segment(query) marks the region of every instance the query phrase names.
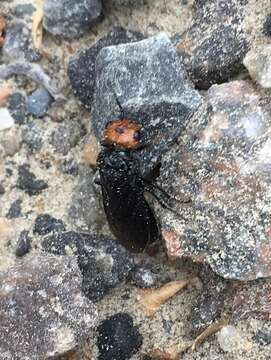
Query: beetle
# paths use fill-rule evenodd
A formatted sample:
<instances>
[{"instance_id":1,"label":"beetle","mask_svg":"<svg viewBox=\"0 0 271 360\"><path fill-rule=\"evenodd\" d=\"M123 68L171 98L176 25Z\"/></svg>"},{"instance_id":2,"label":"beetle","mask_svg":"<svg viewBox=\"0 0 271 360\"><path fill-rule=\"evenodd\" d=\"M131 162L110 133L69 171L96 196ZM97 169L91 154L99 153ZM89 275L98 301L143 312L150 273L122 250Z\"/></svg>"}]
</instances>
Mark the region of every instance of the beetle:
<instances>
[{"instance_id":1,"label":"beetle","mask_svg":"<svg viewBox=\"0 0 271 360\"><path fill-rule=\"evenodd\" d=\"M120 243L130 251L136 253L141 252L150 244L159 239L160 235L160 231L159 224L152 209L145 198L144 193L149 192L160 202L163 207L171 209L166 202L171 198L164 190L154 183L155 179L159 176L160 163L159 162L148 178L143 178L140 172L138 152L141 148L148 145L144 141L144 130L138 122L121 116L121 118L109 122L106 126L101 143L103 147L97 158L97 166L99 173L99 179L98 184L101 185L103 202L105 212L110 229ZM122 112L121 105L117 102Z\"/></svg>"}]
</instances>

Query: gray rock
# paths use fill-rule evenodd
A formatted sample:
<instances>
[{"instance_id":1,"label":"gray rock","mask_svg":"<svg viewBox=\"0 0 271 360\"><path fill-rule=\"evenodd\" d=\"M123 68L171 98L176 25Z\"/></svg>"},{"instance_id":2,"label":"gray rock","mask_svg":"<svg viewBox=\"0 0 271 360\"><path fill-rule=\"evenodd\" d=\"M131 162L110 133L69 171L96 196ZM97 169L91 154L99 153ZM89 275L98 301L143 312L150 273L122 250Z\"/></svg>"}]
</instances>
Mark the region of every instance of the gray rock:
<instances>
[{"instance_id":1,"label":"gray rock","mask_svg":"<svg viewBox=\"0 0 271 360\"><path fill-rule=\"evenodd\" d=\"M72 196L67 209L69 220L75 228L82 230L86 229L89 230L100 230L105 223L104 213L103 212L100 198L93 181L93 171L89 168L84 166L81 170L76 184L75 185L72 192Z\"/></svg>"},{"instance_id":2,"label":"gray rock","mask_svg":"<svg viewBox=\"0 0 271 360\"><path fill-rule=\"evenodd\" d=\"M22 136L20 127L14 126L10 127L10 128L3 131L2 132L0 140L0 146L3 148L5 156L13 156L20 150L22 143Z\"/></svg>"},{"instance_id":3,"label":"gray rock","mask_svg":"<svg viewBox=\"0 0 271 360\"><path fill-rule=\"evenodd\" d=\"M44 5L44 26L47 31L54 35L59 35L63 37L71 39L73 38L77 38L85 33L91 25L95 23L101 14L102 6L100 0L76 0L78 1L70 0L45 0Z\"/></svg>"},{"instance_id":4,"label":"gray rock","mask_svg":"<svg viewBox=\"0 0 271 360\"><path fill-rule=\"evenodd\" d=\"M267 14L263 27L263 31L264 35L265 35L270 37L271 35L271 14L269 14L268 16Z\"/></svg>"},{"instance_id":5,"label":"gray rock","mask_svg":"<svg viewBox=\"0 0 271 360\"><path fill-rule=\"evenodd\" d=\"M144 4L144 0L110 0L110 3L114 4L112 5L121 6L127 6L136 7Z\"/></svg>"},{"instance_id":6,"label":"gray rock","mask_svg":"<svg viewBox=\"0 0 271 360\"><path fill-rule=\"evenodd\" d=\"M21 125L25 123L26 107L26 96L23 94L19 92L14 92L9 98L8 108L11 115L15 121L16 124Z\"/></svg>"},{"instance_id":7,"label":"gray rock","mask_svg":"<svg viewBox=\"0 0 271 360\"><path fill-rule=\"evenodd\" d=\"M38 151L41 149L43 142L42 133L40 127L35 123L27 123L23 128L22 135L23 141L29 148L33 153Z\"/></svg>"},{"instance_id":8,"label":"gray rock","mask_svg":"<svg viewBox=\"0 0 271 360\"><path fill-rule=\"evenodd\" d=\"M133 270L130 272L129 279L131 283L138 287L147 288L156 286L158 282L158 275L155 273L150 269L145 267L135 266Z\"/></svg>"},{"instance_id":9,"label":"gray rock","mask_svg":"<svg viewBox=\"0 0 271 360\"><path fill-rule=\"evenodd\" d=\"M45 235L51 232L61 232L65 231L65 226L62 220L58 219L55 218L48 214L41 214L36 217L33 229L33 234Z\"/></svg>"},{"instance_id":10,"label":"gray rock","mask_svg":"<svg viewBox=\"0 0 271 360\"><path fill-rule=\"evenodd\" d=\"M252 79L264 88L268 89L271 88L271 58L270 60L271 52L271 45L259 45L249 51L244 59L244 64L248 71Z\"/></svg>"},{"instance_id":11,"label":"gray rock","mask_svg":"<svg viewBox=\"0 0 271 360\"><path fill-rule=\"evenodd\" d=\"M75 349L91 336L92 329L97 324L97 315L95 307L81 292L81 276L75 257L34 257L26 262L4 272L0 273L0 314L1 318L0 329L0 354L1 359L12 360L26 359L41 360L58 356Z\"/></svg>"},{"instance_id":12,"label":"gray rock","mask_svg":"<svg viewBox=\"0 0 271 360\"><path fill-rule=\"evenodd\" d=\"M6 217L10 219L15 218L17 218L21 216L21 209L22 199L16 199L11 205L6 216Z\"/></svg>"},{"instance_id":13,"label":"gray rock","mask_svg":"<svg viewBox=\"0 0 271 360\"><path fill-rule=\"evenodd\" d=\"M75 147L79 141L83 138L85 134L85 130L82 125L78 119L74 120L68 120L64 121L61 125L59 125L57 129L53 131L50 137L49 141L55 149L55 151L64 155L68 154L71 148Z\"/></svg>"},{"instance_id":14,"label":"gray rock","mask_svg":"<svg viewBox=\"0 0 271 360\"><path fill-rule=\"evenodd\" d=\"M174 147L163 159L160 180L166 190L177 199L192 201L184 205L177 202L175 210L180 214L175 216L169 212L161 216L164 237L166 241L169 256L176 257L189 256L196 260L208 262L214 271L223 277L247 280L271 275L270 269L271 229L270 185L271 167L269 130L271 115L269 101L264 102L249 81L236 81L219 85L214 85L208 91L206 103L192 120L180 140L183 144Z\"/></svg>"},{"instance_id":15,"label":"gray rock","mask_svg":"<svg viewBox=\"0 0 271 360\"><path fill-rule=\"evenodd\" d=\"M17 188L24 190L27 194L31 196L35 195L40 194L43 190L48 188L48 184L45 181L41 179L36 179L36 177L29 169L29 165L25 164L18 166L18 171Z\"/></svg>"},{"instance_id":16,"label":"gray rock","mask_svg":"<svg viewBox=\"0 0 271 360\"><path fill-rule=\"evenodd\" d=\"M53 101L53 98L46 89L37 89L37 90L33 92L30 96L28 96L26 103L27 108L27 112L35 117L39 118L44 116L47 112L50 106Z\"/></svg>"},{"instance_id":17,"label":"gray rock","mask_svg":"<svg viewBox=\"0 0 271 360\"><path fill-rule=\"evenodd\" d=\"M0 183L0 195L1 195L5 193L5 189L3 185L3 184Z\"/></svg>"},{"instance_id":18,"label":"gray rock","mask_svg":"<svg viewBox=\"0 0 271 360\"><path fill-rule=\"evenodd\" d=\"M38 51L33 48L32 40L31 35L31 31L23 21L17 21L10 24L9 25L6 31L6 35L4 44L3 48L3 52L13 60L25 59L31 62L39 60L41 56Z\"/></svg>"},{"instance_id":19,"label":"gray rock","mask_svg":"<svg viewBox=\"0 0 271 360\"><path fill-rule=\"evenodd\" d=\"M43 240L42 245L45 251L55 254L67 255L73 254L78 255L78 263L83 275L83 290L87 297L93 301L97 301L103 298L107 293L121 282L125 280L134 265L134 260L127 250L111 238L84 233L70 232L55 234L47 237Z\"/></svg>"},{"instance_id":20,"label":"gray rock","mask_svg":"<svg viewBox=\"0 0 271 360\"><path fill-rule=\"evenodd\" d=\"M20 234L16 245L15 254L18 257L22 257L27 254L30 250L31 244L30 246L30 241L29 232L25 230L23 230Z\"/></svg>"},{"instance_id":21,"label":"gray rock","mask_svg":"<svg viewBox=\"0 0 271 360\"><path fill-rule=\"evenodd\" d=\"M35 7L30 3L26 3L24 4L19 4L14 7L13 11L12 11L14 15L18 18L24 18L28 16L32 16L35 10Z\"/></svg>"},{"instance_id":22,"label":"gray rock","mask_svg":"<svg viewBox=\"0 0 271 360\"><path fill-rule=\"evenodd\" d=\"M185 71L181 65L177 54L171 42L165 34L161 34L155 37L135 43L106 47L101 50L96 60L96 78L95 99L92 109L91 124L99 140L102 138L105 127L108 122L122 116L139 122L142 126L142 136L145 142L151 145L138 151L138 155L141 159L142 172L145 173L153 169L162 153L166 151L171 143L176 139L202 101L198 92L192 89L185 79ZM122 106L122 112L118 104L118 103Z\"/></svg>"},{"instance_id":23,"label":"gray rock","mask_svg":"<svg viewBox=\"0 0 271 360\"><path fill-rule=\"evenodd\" d=\"M177 49L190 77L196 86L201 89L208 89L212 84L225 82L232 78L244 70L243 59L249 48L250 40L249 36L241 29L245 26L241 25L244 17L246 1L241 3L237 0L222 1L218 3L216 0L208 1L195 1L193 5L194 12L193 23L191 27L185 33L181 35L180 40L176 46Z\"/></svg>"},{"instance_id":24,"label":"gray rock","mask_svg":"<svg viewBox=\"0 0 271 360\"><path fill-rule=\"evenodd\" d=\"M133 32L128 30L121 27L115 27L103 37L97 41L94 45L87 49L82 51L70 60L68 68L68 74L73 90L75 94L87 108L91 108L93 98L95 82L95 62L98 54L100 50L104 47L124 43L128 43L137 41L142 39L144 37L139 33Z\"/></svg>"}]
</instances>

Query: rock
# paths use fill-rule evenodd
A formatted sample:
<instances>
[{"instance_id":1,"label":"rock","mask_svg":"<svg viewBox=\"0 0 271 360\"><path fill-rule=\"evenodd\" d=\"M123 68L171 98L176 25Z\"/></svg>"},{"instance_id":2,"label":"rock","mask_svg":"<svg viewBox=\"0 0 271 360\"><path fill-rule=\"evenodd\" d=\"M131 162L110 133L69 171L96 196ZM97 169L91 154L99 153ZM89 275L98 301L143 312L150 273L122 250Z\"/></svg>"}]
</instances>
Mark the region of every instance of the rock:
<instances>
[{"instance_id":1,"label":"rock","mask_svg":"<svg viewBox=\"0 0 271 360\"><path fill-rule=\"evenodd\" d=\"M103 298L111 289L115 287L127 277L134 264L133 257L121 246L112 239L106 237L70 231L70 232L55 234L47 237L42 241L42 246L45 251L55 254L68 255L73 254L78 255L78 263L83 275L83 290L87 297L93 301L97 301Z\"/></svg>"},{"instance_id":2,"label":"rock","mask_svg":"<svg viewBox=\"0 0 271 360\"><path fill-rule=\"evenodd\" d=\"M61 36L68 39L77 38L84 34L89 28L92 25L96 22L100 15L102 10L102 6L100 0L79 0L75 2L74 0L45 0L44 5L44 20L43 24L45 29L52 34Z\"/></svg>"},{"instance_id":3,"label":"rock","mask_svg":"<svg viewBox=\"0 0 271 360\"><path fill-rule=\"evenodd\" d=\"M14 16L18 18L23 18L32 16L35 11L35 7L30 3L26 3L24 4L19 4L14 7L13 12Z\"/></svg>"},{"instance_id":4,"label":"rock","mask_svg":"<svg viewBox=\"0 0 271 360\"><path fill-rule=\"evenodd\" d=\"M271 14L269 14L268 16L267 14L263 27L263 31L264 35L269 36L271 36Z\"/></svg>"},{"instance_id":5,"label":"rock","mask_svg":"<svg viewBox=\"0 0 271 360\"><path fill-rule=\"evenodd\" d=\"M190 256L196 261L209 263L214 271L223 277L244 280L254 279L271 275L270 257L271 247L271 228L270 185L271 167L269 129L271 116L269 100L261 101L262 97L249 81L236 81L212 86L206 96L206 103L190 121L189 125L182 134L179 145L175 145L163 158L159 181L170 195L181 202L175 202L174 209L180 215L175 215L170 212L161 214L162 230L166 243L168 255L173 258ZM181 204L190 199L191 203Z\"/></svg>"},{"instance_id":6,"label":"rock","mask_svg":"<svg viewBox=\"0 0 271 360\"><path fill-rule=\"evenodd\" d=\"M83 149L82 158L85 164L88 164L89 166L96 167L97 158L98 154L98 146L96 137L93 135L91 135L88 140L85 144Z\"/></svg>"},{"instance_id":7,"label":"rock","mask_svg":"<svg viewBox=\"0 0 271 360\"><path fill-rule=\"evenodd\" d=\"M252 284L248 284L239 290L235 295L233 301L232 312L234 321L237 322L241 320L250 318L254 318L262 320L271 320L271 285L268 281L261 280L256 283Z\"/></svg>"},{"instance_id":8,"label":"rock","mask_svg":"<svg viewBox=\"0 0 271 360\"><path fill-rule=\"evenodd\" d=\"M47 112L50 106L54 99L53 98L46 89L38 89L31 94L27 99L26 104L27 108L27 112L35 117L39 118L44 116Z\"/></svg>"},{"instance_id":9,"label":"rock","mask_svg":"<svg viewBox=\"0 0 271 360\"><path fill-rule=\"evenodd\" d=\"M193 22L192 26L185 33L181 35L180 40L176 47L190 77L196 86L201 89L208 89L212 84L225 82L232 78L244 70L242 61L249 47L249 36L243 32L241 24L244 17L244 10L245 2L241 4L239 0L230 0L226 2L219 2L212 0L207 2L195 1L193 7L194 11Z\"/></svg>"},{"instance_id":10,"label":"rock","mask_svg":"<svg viewBox=\"0 0 271 360\"><path fill-rule=\"evenodd\" d=\"M121 27L114 27L110 32L96 42L93 46L80 52L70 59L68 67L68 75L75 95L78 96L81 101L87 108L91 108L93 99L95 82L95 62L98 54L100 50L104 47L124 43L128 43L140 40L144 37L140 33L132 32L128 30Z\"/></svg>"},{"instance_id":11,"label":"rock","mask_svg":"<svg viewBox=\"0 0 271 360\"><path fill-rule=\"evenodd\" d=\"M22 135L23 141L33 153L37 152L41 149L43 142L42 133L40 128L39 125L34 122L30 122L23 127Z\"/></svg>"},{"instance_id":12,"label":"rock","mask_svg":"<svg viewBox=\"0 0 271 360\"><path fill-rule=\"evenodd\" d=\"M96 60L96 80L95 97L91 117L91 124L98 139L102 138L104 129L107 123L111 120L122 117L136 120L143 126L142 141L150 145L137 151L140 160L141 172L147 175L157 164L158 160L184 128L189 119L202 102L201 97L198 92L192 89L185 79L185 71L180 64L178 56L171 42L165 34L160 35L138 42L102 48ZM118 104L118 103L122 106L122 112Z\"/></svg>"},{"instance_id":13,"label":"rock","mask_svg":"<svg viewBox=\"0 0 271 360\"><path fill-rule=\"evenodd\" d=\"M0 108L0 116L1 120L0 127L0 131L7 129L8 129L14 126L14 120L10 114L7 108Z\"/></svg>"},{"instance_id":14,"label":"rock","mask_svg":"<svg viewBox=\"0 0 271 360\"><path fill-rule=\"evenodd\" d=\"M34 225L33 232L34 234L43 235L44 235L48 234L52 232L61 232L65 231L65 225L64 225L62 220L54 218L48 214L41 214L36 217Z\"/></svg>"},{"instance_id":15,"label":"rock","mask_svg":"<svg viewBox=\"0 0 271 360\"><path fill-rule=\"evenodd\" d=\"M25 123L26 107L26 96L23 94L19 92L14 92L9 98L9 102L8 109L16 124L21 125Z\"/></svg>"},{"instance_id":16,"label":"rock","mask_svg":"<svg viewBox=\"0 0 271 360\"><path fill-rule=\"evenodd\" d=\"M11 205L6 216L8 219L17 218L21 216L21 208L22 200L20 199L16 199Z\"/></svg>"},{"instance_id":17,"label":"rock","mask_svg":"<svg viewBox=\"0 0 271 360\"><path fill-rule=\"evenodd\" d=\"M130 359L131 356L139 350L142 344L143 340L142 335L138 332L137 328L133 324L133 320L129 314L123 313L118 313L103 321L99 326L97 330L98 334L97 344L99 349L99 353L98 360L125 360Z\"/></svg>"},{"instance_id":18,"label":"rock","mask_svg":"<svg viewBox=\"0 0 271 360\"><path fill-rule=\"evenodd\" d=\"M255 335L254 334L253 340L255 341L262 346L267 346L271 344L271 332L267 332L260 330L259 329Z\"/></svg>"},{"instance_id":19,"label":"rock","mask_svg":"<svg viewBox=\"0 0 271 360\"><path fill-rule=\"evenodd\" d=\"M158 281L158 276L150 269L145 267L135 266L130 273L129 278L129 279L131 283L138 287L145 288L153 287L157 285Z\"/></svg>"},{"instance_id":20,"label":"rock","mask_svg":"<svg viewBox=\"0 0 271 360\"><path fill-rule=\"evenodd\" d=\"M127 6L136 7L144 4L144 0L110 0L110 4L111 3L116 6Z\"/></svg>"},{"instance_id":21,"label":"rock","mask_svg":"<svg viewBox=\"0 0 271 360\"><path fill-rule=\"evenodd\" d=\"M5 156L14 156L20 150L22 142L21 130L17 127L13 126L12 127L3 131L2 132L0 139L0 145L3 148Z\"/></svg>"},{"instance_id":22,"label":"rock","mask_svg":"<svg viewBox=\"0 0 271 360\"><path fill-rule=\"evenodd\" d=\"M80 168L78 180L72 191L72 195L67 208L68 217L70 222L74 224L75 227L81 230L86 229L90 231L94 231L100 230L105 223L105 219L99 194L95 187L93 176L94 176L93 170L89 169L89 168L85 166Z\"/></svg>"},{"instance_id":23,"label":"rock","mask_svg":"<svg viewBox=\"0 0 271 360\"><path fill-rule=\"evenodd\" d=\"M5 193L5 189L3 185L3 184L0 183L0 195L3 195Z\"/></svg>"},{"instance_id":24,"label":"rock","mask_svg":"<svg viewBox=\"0 0 271 360\"><path fill-rule=\"evenodd\" d=\"M4 41L3 51L7 56L14 60L23 59L27 60L31 62L39 60L41 56L38 51L34 49L32 42L31 33L30 29L27 26L25 22L21 21L16 21L11 23L10 23L6 31L5 42Z\"/></svg>"},{"instance_id":25,"label":"rock","mask_svg":"<svg viewBox=\"0 0 271 360\"><path fill-rule=\"evenodd\" d=\"M16 245L15 254L18 257L22 257L27 254L30 250L30 241L29 232L25 230L23 230L20 234Z\"/></svg>"},{"instance_id":26,"label":"rock","mask_svg":"<svg viewBox=\"0 0 271 360\"><path fill-rule=\"evenodd\" d=\"M7 244L11 239L13 235L13 232L14 230L10 221L5 218L1 218L0 216L0 245L3 244Z\"/></svg>"},{"instance_id":27,"label":"rock","mask_svg":"<svg viewBox=\"0 0 271 360\"><path fill-rule=\"evenodd\" d=\"M40 360L59 356L75 349L91 336L93 328L97 321L97 315L95 307L81 292L81 275L74 257L34 257L25 262L0 274L0 315L1 319L0 328L0 351L2 358L7 360L20 359Z\"/></svg>"},{"instance_id":28,"label":"rock","mask_svg":"<svg viewBox=\"0 0 271 360\"><path fill-rule=\"evenodd\" d=\"M40 194L43 190L48 188L48 184L43 180L39 179L36 179L36 176L29 170L29 166L27 164L19 165L18 172L17 187L22 190L24 190L27 194L31 196L35 195Z\"/></svg>"},{"instance_id":29,"label":"rock","mask_svg":"<svg viewBox=\"0 0 271 360\"><path fill-rule=\"evenodd\" d=\"M244 60L244 64L248 71L252 79L258 83L264 88L271 88L271 73L270 75L271 67L271 62L270 58L271 52L271 45L262 45L252 49L248 52Z\"/></svg>"},{"instance_id":30,"label":"rock","mask_svg":"<svg viewBox=\"0 0 271 360\"><path fill-rule=\"evenodd\" d=\"M57 129L53 131L50 137L49 141L55 149L55 151L64 155L65 155L69 152L71 148L75 147L79 141L83 138L85 134L85 130L81 124L79 120L67 120L60 124Z\"/></svg>"},{"instance_id":31,"label":"rock","mask_svg":"<svg viewBox=\"0 0 271 360\"><path fill-rule=\"evenodd\" d=\"M217 335L217 339L220 346L223 351L232 353L237 352L249 351L252 347L252 343L247 340L242 333L238 331L235 327L231 325L228 325L223 327Z\"/></svg>"},{"instance_id":32,"label":"rock","mask_svg":"<svg viewBox=\"0 0 271 360\"><path fill-rule=\"evenodd\" d=\"M79 165L74 160L70 160L64 159L60 164L58 169L61 173L70 175L75 176L77 176L79 171Z\"/></svg>"}]
</instances>

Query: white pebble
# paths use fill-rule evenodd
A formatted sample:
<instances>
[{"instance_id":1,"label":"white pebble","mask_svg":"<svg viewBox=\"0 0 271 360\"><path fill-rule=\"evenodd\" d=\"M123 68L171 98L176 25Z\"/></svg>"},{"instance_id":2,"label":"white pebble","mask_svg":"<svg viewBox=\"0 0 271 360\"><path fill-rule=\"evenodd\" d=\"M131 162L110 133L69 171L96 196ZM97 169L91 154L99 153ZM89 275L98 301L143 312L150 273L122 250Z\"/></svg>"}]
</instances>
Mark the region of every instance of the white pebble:
<instances>
[{"instance_id":1,"label":"white pebble","mask_svg":"<svg viewBox=\"0 0 271 360\"><path fill-rule=\"evenodd\" d=\"M14 126L14 120L10 114L7 108L0 108L0 131L3 130L10 128L13 126Z\"/></svg>"}]
</instances>

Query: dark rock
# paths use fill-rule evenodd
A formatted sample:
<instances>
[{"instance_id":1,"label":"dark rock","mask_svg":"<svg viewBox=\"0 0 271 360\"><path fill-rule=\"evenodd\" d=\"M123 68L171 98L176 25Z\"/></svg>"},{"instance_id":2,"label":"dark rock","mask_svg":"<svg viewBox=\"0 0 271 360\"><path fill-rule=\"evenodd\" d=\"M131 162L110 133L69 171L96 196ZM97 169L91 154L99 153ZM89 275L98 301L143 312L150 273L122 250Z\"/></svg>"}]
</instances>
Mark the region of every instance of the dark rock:
<instances>
[{"instance_id":1,"label":"dark rock","mask_svg":"<svg viewBox=\"0 0 271 360\"><path fill-rule=\"evenodd\" d=\"M257 342L259 344L263 346L267 346L271 344L271 332L267 332L260 330L259 329L255 335L254 334L253 340Z\"/></svg>"},{"instance_id":2,"label":"dark rock","mask_svg":"<svg viewBox=\"0 0 271 360\"><path fill-rule=\"evenodd\" d=\"M83 233L71 232L60 233L52 235L45 238L42 243L43 250L59 255L73 254L78 255L78 263L83 275L83 290L87 297L93 301L97 301L103 298L111 289L115 287L127 277L134 264L133 257L121 246L112 239L105 237Z\"/></svg>"},{"instance_id":3,"label":"dark rock","mask_svg":"<svg viewBox=\"0 0 271 360\"><path fill-rule=\"evenodd\" d=\"M55 358L77 348L92 335L92 331L97 321L97 315L95 307L81 292L81 275L75 257L54 257L38 257L28 258L26 262L8 270L0 273L0 336L1 340L0 347L2 359L9 360L26 359L33 360Z\"/></svg>"},{"instance_id":4,"label":"dark rock","mask_svg":"<svg viewBox=\"0 0 271 360\"><path fill-rule=\"evenodd\" d=\"M132 32L121 27L114 27L110 32L96 42L94 45L87 49L82 51L74 57L69 61L68 70L68 74L73 90L75 94L87 108L90 108L92 104L94 91L95 81L95 64L96 58L99 52L103 47L125 43L137 41L142 39L143 37L140 33Z\"/></svg>"},{"instance_id":5,"label":"dark rock","mask_svg":"<svg viewBox=\"0 0 271 360\"><path fill-rule=\"evenodd\" d=\"M218 3L214 0L208 1L195 1L193 5L194 13L192 26L182 35L179 42L176 47L190 77L196 86L201 89L208 89L212 84L225 82L245 70L242 61L249 48L250 41L248 35L242 30L246 1L241 2L237 0L222 1Z\"/></svg>"},{"instance_id":6,"label":"dark rock","mask_svg":"<svg viewBox=\"0 0 271 360\"><path fill-rule=\"evenodd\" d=\"M158 281L158 276L150 269L145 267L135 266L130 273L129 277L129 281L136 286L139 287L145 288L152 287L156 286Z\"/></svg>"},{"instance_id":7,"label":"dark rock","mask_svg":"<svg viewBox=\"0 0 271 360\"><path fill-rule=\"evenodd\" d=\"M98 360L125 360L130 359L131 356L139 350L142 344L143 340L142 336L137 329L133 324L133 320L129 314L123 313L118 313L103 321L99 326L97 330L98 334L97 344L99 349L99 353Z\"/></svg>"},{"instance_id":8,"label":"dark rock","mask_svg":"<svg viewBox=\"0 0 271 360\"><path fill-rule=\"evenodd\" d=\"M18 172L17 187L22 190L24 190L27 194L31 196L36 195L40 193L45 189L48 188L48 184L43 180L39 179L36 179L36 176L29 170L29 166L27 164L19 165Z\"/></svg>"},{"instance_id":9,"label":"dark rock","mask_svg":"<svg viewBox=\"0 0 271 360\"><path fill-rule=\"evenodd\" d=\"M17 199L11 204L10 209L9 209L7 214L6 217L10 219L15 218L17 218L21 216L21 207L22 201L21 199Z\"/></svg>"},{"instance_id":10,"label":"dark rock","mask_svg":"<svg viewBox=\"0 0 271 360\"><path fill-rule=\"evenodd\" d=\"M69 152L71 148L75 147L79 141L83 138L85 134L85 130L79 120L66 120L55 130L51 134L49 141L58 153L65 155Z\"/></svg>"},{"instance_id":11,"label":"dark rock","mask_svg":"<svg viewBox=\"0 0 271 360\"><path fill-rule=\"evenodd\" d=\"M214 271L222 277L244 280L250 280L271 275L270 241L271 237L271 209L268 192L271 191L271 162L269 154L270 142L268 131L271 121L271 112L269 100L264 100L250 81L234 81L228 83L212 86L206 95L206 103L197 113L181 136L179 144L174 146L163 158L159 181L167 192L177 199L188 199L192 201L184 206L176 203L175 209L180 215L171 217L169 212L161 212L162 229L169 256L174 258L188 256L197 261L208 263Z\"/></svg>"},{"instance_id":12,"label":"dark rock","mask_svg":"<svg viewBox=\"0 0 271 360\"><path fill-rule=\"evenodd\" d=\"M35 10L35 8L31 3L27 3L25 4L19 4L14 7L13 12L14 16L16 16L18 18L23 18L27 16L32 16Z\"/></svg>"},{"instance_id":13,"label":"dark rock","mask_svg":"<svg viewBox=\"0 0 271 360\"><path fill-rule=\"evenodd\" d=\"M9 98L9 102L8 107L10 113L14 120L16 124L21 125L25 123L26 107L26 96L23 94L18 92L14 92Z\"/></svg>"},{"instance_id":14,"label":"dark rock","mask_svg":"<svg viewBox=\"0 0 271 360\"><path fill-rule=\"evenodd\" d=\"M35 123L30 123L26 124L23 129L22 134L23 141L29 148L33 153L38 151L41 149L43 141L40 127Z\"/></svg>"},{"instance_id":15,"label":"dark rock","mask_svg":"<svg viewBox=\"0 0 271 360\"><path fill-rule=\"evenodd\" d=\"M201 293L196 299L192 305L191 317L191 321L193 328L198 330L203 329L215 321L220 315L224 307L225 295L224 291L212 291L208 290Z\"/></svg>"},{"instance_id":16,"label":"dark rock","mask_svg":"<svg viewBox=\"0 0 271 360\"><path fill-rule=\"evenodd\" d=\"M137 7L144 4L144 0L110 0L110 3L116 6L124 6Z\"/></svg>"},{"instance_id":17,"label":"dark rock","mask_svg":"<svg viewBox=\"0 0 271 360\"><path fill-rule=\"evenodd\" d=\"M32 115L39 118L44 116L47 112L50 106L53 101L53 98L46 89L37 89L37 90L33 92L30 96L28 96L26 104L27 108L27 112Z\"/></svg>"},{"instance_id":18,"label":"dark rock","mask_svg":"<svg viewBox=\"0 0 271 360\"><path fill-rule=\"evenodd\" d=\"M101 14L102 6L100 0L76 0L78 1L70 0L45 0L44 5L44 26L47 31L54 35L59 35L70 39L79 37L87 31L91 25L95 23Z\"/></svg>"},{"instance_id":19,"label":"dark rock","mask_svg":"<svg viewBox=\"0 0 271 360\"><path fill-rule=\"evenodd\" d=\"M17 22L10 23L6 31L5 41L3 48L3 52L11 58L15 60L21 59L25 59L31 62L39 60L41 56L38 51L33 48L32 40L31 35L31 31L23 21L15 21Z\"/></svg>"},{"instance_id":20,"label":"dark rock","mask_svg":"<svg viewBox=\"0 0 271 360\"><path fill-rule=\"evenodd\" d=\"M65 231L65 227L62 221L62 220L54 218L48 214L41 214L36 217L33 230L34 235L36 233L40 235L45 235L50 233L51 232L61 232Z\"/></svg>"},{"instance_id":21,"label":"dark rock","mask_svg":"<svg viewBox=\"0 0 271 360\"><path fill-rule=\"evenodd\" d=\"M22 257L27 254L30 250L30 241L29 232L25 230L23 230L20 234L16 245L15 254L18 257Z\"/></svg>"},{"instance_id":22,"label":"dark rock","mask_svg":"<svg viewBox=\"0 0 271 360\"><path fill-rule=\"evenodd\" d=\"M271 36L271 14L269 14L268 16L267 14L263 27L263 31L264 35L269 36Z\"/></svg>"},{"instance_id":23,"label":"dark rock","mask_svg":"<svg viewBox=\"0 0 271 360\"><path fill-rule=\"evenodd\" d=\"M61 173L70 175L77 176L79 171L79 165L73 160L69 160L65 159L60 163L59 168L59 170Z\"/></svg>"},{"instance_id":24,"label":"dark rock","mask_svg":"<svg viewBox=\"0 0 271 360\"><path fill-rule=\"evenodd\" d=\"M5 193L5 189L3 185L3 184L0 183L0 195L1 195Z\"/></svg>"},{"instance_id":25,"label":"dark rock","mask_svg":"<svg viewBox=\"0 0 271 360\"><path fill-rule=\"evenodd\" d=\"M85 166L80 168L78 180L73 189L71 199L68 205L67 210L69 221L73 223L75 227L81 230L86 229L90 231L95 231L99 230L103 227L105 223L105 219L102 207L101 200L99 196L100 195L96 189L93 178L94 175L92 170L89 167Z\"/></svg>"},{"instance_id":26,"label":"dark rock","mask_svg":"<svg viewBox=\"0 0 271 360\"><path fill-rule=\"evenodd\" d=\"M166 35L162 34L155 37L135 43L106 47L101 50L96 60L96 76L95 99L92 109L91 124L98 139L102 139L104 128L108 122L121 116L138 121L142 126L142 141L150 145L138 151L138 156L141 160L140 163L142 172L146 173L155 167L161 154L166 151L183 129L194 112L202 102L201 95L189 86L185 79L185 71L181 65L177 54L172 44ZM122 112L118 104L118 103L122 106Z\"/></svg>"}]
</instances>

